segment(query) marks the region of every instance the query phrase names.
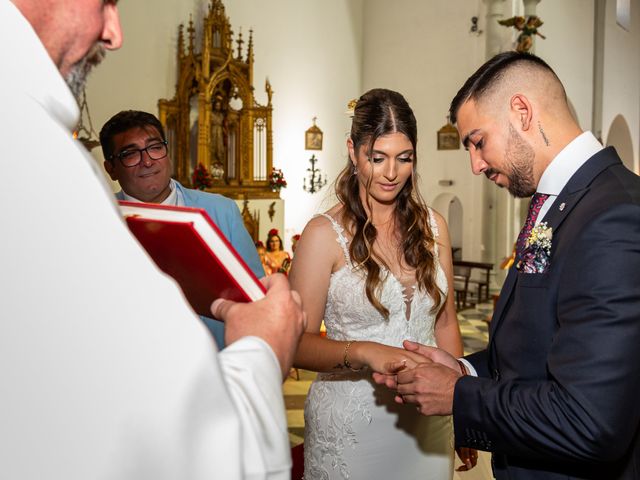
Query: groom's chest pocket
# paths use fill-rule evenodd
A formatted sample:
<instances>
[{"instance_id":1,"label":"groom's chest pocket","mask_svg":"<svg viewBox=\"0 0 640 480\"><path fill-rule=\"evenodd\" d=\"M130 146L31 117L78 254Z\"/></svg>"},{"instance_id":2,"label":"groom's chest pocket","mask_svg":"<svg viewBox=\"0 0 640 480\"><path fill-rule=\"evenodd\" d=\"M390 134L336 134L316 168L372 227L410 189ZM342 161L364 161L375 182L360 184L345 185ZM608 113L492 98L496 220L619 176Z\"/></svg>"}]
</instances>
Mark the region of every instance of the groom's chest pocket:
<instances>
[{"instance_id":1,"label":"groom's chest pocket","mask_svg":"<svg viewBox=\"0 0 640 480\"><path fill-rule=\"evenodd\" d=\"M527 376L539 377L544 374L544 367L546 363L546 358L556 327L554 305L555 292L551 287L548 273L542 274L519 274L512 294L513 300L509 309L504 318L504 324L500 329L496 339L500 354L512 359L521 359L536 371L529 371ZM543 369L538 373L537 368Z\"/></svg>"}]
</instances>

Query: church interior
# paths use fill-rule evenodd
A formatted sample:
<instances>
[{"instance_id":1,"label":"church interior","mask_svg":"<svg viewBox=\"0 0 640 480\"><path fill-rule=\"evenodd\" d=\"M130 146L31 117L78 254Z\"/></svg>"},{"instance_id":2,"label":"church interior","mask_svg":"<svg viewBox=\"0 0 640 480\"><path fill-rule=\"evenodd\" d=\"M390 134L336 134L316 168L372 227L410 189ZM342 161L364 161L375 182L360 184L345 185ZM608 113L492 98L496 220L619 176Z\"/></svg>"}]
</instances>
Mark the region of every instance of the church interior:
<instances>
[{"instance_id":1,"label":"church interior","mask_svg":"<svg viewBox=\"0 0 640 480\"><path fill-rule=\"evenodd\" d=\"M121 49L110 54L90 78L85 92L92 125L98 131L107 119L120 110L137 109L157 114L167 127L175 177L189 185L199 162L206 166L214 181L209 190L233 197L254 229L253 238L265 241L269 230L278 229L286 250L291 252L292 237L300 233L309 219L334 204L333 182L347 160L346 140L350 126L349 102L373 87L396 89L406 97L418 117L418 183L425 201L447 219L456 260L493 264L490 274L490 291L498 291L505 274L500 265L509 257L527 208L526 201L516 200L484 178L471 174L467 152L457 143L446 144L449 103L466 78L491 55L517 47L518 29L498 24L498 20L535 15L544 22L530 49L549 63L566 86L569 100L582 129L592 131L606 145L614 145L626 166L640 173L640 0L445 0L421 1L341 0L300 2L293 0L257 1L160 0L151 10L140 2L124 2L119 6L125 42ZM218 42L230 42L225 54L215 53L221 72L208 71L208 87L195 88L185 83L189 53L202 54L206 26L221 21ZM221 167L215 144L228 156L244 160ZM286 187L270 188L271 175L275 167ZM102 153L95 147L91 152L102 169ZM227 113L223 128L217 127L220 109ZM312 127L320 131L320 150L314 142ZM182 117L173 114L181 101ZM242 122L254 122L253 130ZM222 56L232 53L230 63Z\"/></svg>"},{"instance_id":2,"label":"church interior","mask_svg":"<svg viewBox=\"0 0 640 480\"><path fill-rule=\"evenodd\" d=\"M529 50L544 59L556 72L566 88L572 110L582 129L592 131L605 146L614 146L627 167L640 175L640 0L303 0L158 0L154 2L119 2L124 39L123 48L110 54L88 80L82 120L89 137L119 110L135 109L155 113L167 129L174 176L185 185L198 187L198 171L206 178L204 189L236 199L253 240L266 242L270 230L277 229L287 252L308 221L335 203L333 181L347 163L346 141L350 126L350 102L372 87L384 87L402 92L415 112L418 125L417 169L422 197L448 221L455 261L478 266L471 277L476 286L465 285L463 296L456 299L462 318L471 333L464 344L471 349L487 337L482 325L490 311L491 295L498 292L505 276L506 265L527 210L527 201L515 199L482 176L474 176L469 167L469 158L447 116L450 101L469 75L495 53L519 47L521 30L500 23L512 18L537 16L543 23L527 39ZM291 405L299 411L307 377L295 371L287 384ZM99 147L90 151L101 169L103 160ZM479 478L490 469L485 458L484 470L463 478ZM299 424L292 429L292 444L300 437Z\"/></svg>"}]
</instances>

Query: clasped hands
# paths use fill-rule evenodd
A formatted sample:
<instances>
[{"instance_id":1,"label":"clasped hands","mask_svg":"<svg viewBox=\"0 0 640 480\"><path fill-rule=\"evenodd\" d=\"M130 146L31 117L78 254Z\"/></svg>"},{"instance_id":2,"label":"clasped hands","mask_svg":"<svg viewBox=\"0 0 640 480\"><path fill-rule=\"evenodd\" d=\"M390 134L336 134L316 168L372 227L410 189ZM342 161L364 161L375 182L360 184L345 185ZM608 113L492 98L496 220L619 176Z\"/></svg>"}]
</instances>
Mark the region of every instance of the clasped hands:
<instances>
[{"instance_id":1,"label":"clasped hands","mask_svg":"<svg viewBox=\"0 0 640 480\"><path fill-rule=\"evenodd\" d=\"M452 409L454 388L457 381L462 375L457 359L443 350L408 341L404 341L403 346L409 352L420 355L420 361L414 364L410 364L405 360L387 363L380 369L373 373L373 378L376 383L396 391L395 402L402 404L416 404L419 412L424 415L451 415ZM458 448L457 452L464 465L457 470L468 470L474 467L477 461L477 451L466 448ZM414 360L416 355L411 355Z\"/></svg>"},{"instance_id":2,"label":"clasped hands","mask_svg":"<svg viewBox=\"0 0 640 480\"><path fill-rule=\"evenodd\" d=\"M408 352L419 355L420 360L414 364L405 361L391 362L386 363L373 374L373 379L377 384L384 385L397 392L395 401L402 404L409 403L417 404L419 412L424 415L449 415L452 411L454 385L462 375L457 359L443 350L409 341L404 341L403 346Z\"/></svg>"}]
</instances>

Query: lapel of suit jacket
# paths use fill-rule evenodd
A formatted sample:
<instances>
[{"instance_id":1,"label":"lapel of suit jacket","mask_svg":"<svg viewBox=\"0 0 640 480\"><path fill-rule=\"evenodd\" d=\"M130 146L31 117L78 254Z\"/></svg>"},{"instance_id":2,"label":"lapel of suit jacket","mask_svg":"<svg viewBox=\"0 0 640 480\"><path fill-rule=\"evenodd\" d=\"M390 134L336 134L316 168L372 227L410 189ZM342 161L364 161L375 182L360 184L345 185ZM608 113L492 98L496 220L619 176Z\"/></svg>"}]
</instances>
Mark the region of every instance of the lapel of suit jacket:
<instances>
[{"instance_id":1,"label":"lapel of suit jacket","mask_svg":"<svg viewBox=\"0 0 640 480\"><path fill-rule=\"evenodd\" d=\"M621 162L613 147L609 147L602 150L592 157L579 168L569 180L556 199L542 220L552 229L554 239L564 221L583 196L589 191L589 185L601 172L612 165ZM515 259L501 290L498 302L491 322L489 351L492 352L493 340L504 317L508 303L517 282L518 273L516 267L517 259ZM551 257L553 259L554 243L552 238L552 248Z\"/></svg>"},{"instance_id":2,"label":"lapel of suit jacket","mask_svg":"<svg viewBox=\"0 0 640 480\"><path fill-rule=\"evenodd\" d=\"M555 236L564 221L583 196L589 191L589 186L596 177L604 170L620 161L613 147L608 147L599 152L582 165L570 179L560 193L541 222L546 222L548 227L552 228L553 235ZM552 241L552 258L553 256L553 239Z\"/></svg>"}]
</instances>

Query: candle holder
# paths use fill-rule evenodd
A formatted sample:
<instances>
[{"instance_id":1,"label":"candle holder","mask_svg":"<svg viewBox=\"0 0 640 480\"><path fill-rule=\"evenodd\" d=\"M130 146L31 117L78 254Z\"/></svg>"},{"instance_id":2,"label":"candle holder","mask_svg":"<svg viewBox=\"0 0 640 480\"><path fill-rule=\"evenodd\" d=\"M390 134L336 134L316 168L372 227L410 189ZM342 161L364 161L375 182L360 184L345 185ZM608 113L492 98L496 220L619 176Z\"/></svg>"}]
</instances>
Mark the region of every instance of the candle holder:
<instances>
[{"instance_id":1,"label":"candle holder","mask_svg":"<svg viewBox=\"0 0 640 480\"><path fill-rule=\"evenodd\" d=\"M308 178L303 179L303 190L309 193L314 193L318 191L325 186L327 182L326 177L324 177L320 169L315 166L318 161L314 153L309 160L311 167L306 169L309 173Z\"/></svg>"}]
</instances>

